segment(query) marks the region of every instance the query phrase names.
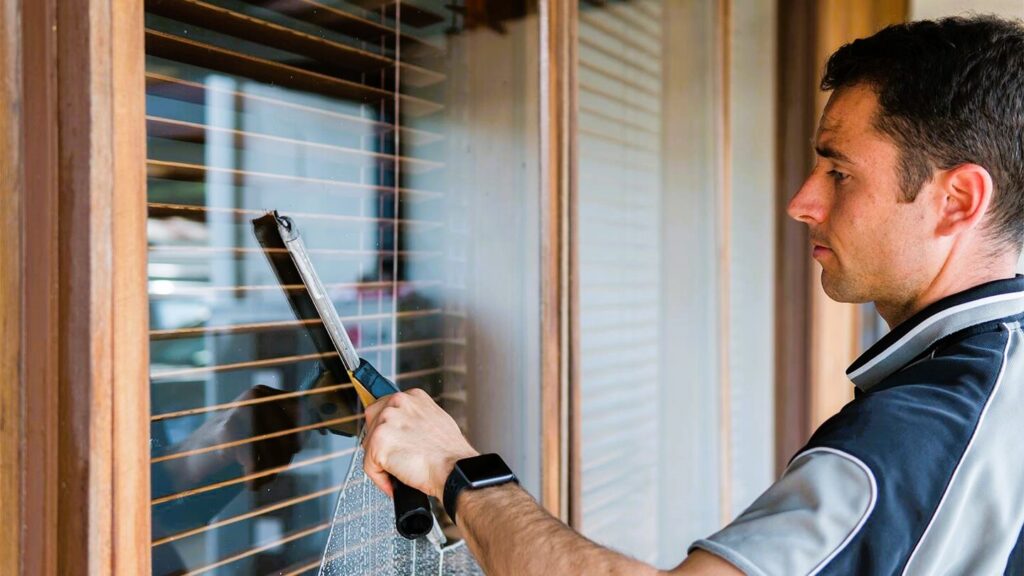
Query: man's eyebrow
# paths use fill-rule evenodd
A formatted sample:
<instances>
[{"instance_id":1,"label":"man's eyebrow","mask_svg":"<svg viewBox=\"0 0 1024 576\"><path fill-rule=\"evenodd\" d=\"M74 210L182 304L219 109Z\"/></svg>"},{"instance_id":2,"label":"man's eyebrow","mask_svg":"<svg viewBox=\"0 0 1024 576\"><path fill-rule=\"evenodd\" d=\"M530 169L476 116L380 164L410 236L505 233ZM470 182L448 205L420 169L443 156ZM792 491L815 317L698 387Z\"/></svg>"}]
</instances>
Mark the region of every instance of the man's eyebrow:
<instances>
[{"instance_id":1,"label":"man's eyebrow","mask_svg":"<svg viewBox=\"0 0 1024 576\"><path fill-rule=\"evenodd\" d=\"M838 160L850 164L855 164L847 155L832 147L826 144L821 144L817 143L812 140L812 145L817 155L821 157Z\"/></svg>"}]
</instances>

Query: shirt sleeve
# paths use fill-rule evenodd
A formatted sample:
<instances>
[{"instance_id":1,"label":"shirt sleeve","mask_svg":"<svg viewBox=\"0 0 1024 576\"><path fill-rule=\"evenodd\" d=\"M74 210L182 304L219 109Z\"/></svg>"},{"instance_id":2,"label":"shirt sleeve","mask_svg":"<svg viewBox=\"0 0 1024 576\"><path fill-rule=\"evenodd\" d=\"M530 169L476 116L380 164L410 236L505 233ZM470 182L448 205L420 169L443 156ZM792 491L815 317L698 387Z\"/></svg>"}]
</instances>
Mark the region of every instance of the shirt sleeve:
<instances>
[{"instance_id":1,"label":"shirt sleeve","mask_svg":"<svg viewBox=\"0 0 1024 576\"><path fill-rule=\"evenodd\" d=\"M823 569L857 534L873 510L877 497L877 487L873 473L862 461L844 452L830 448L815 448L799 454L781 477L732 523L710 537L695 542L689 550L701 549L725 559L749 576L790 576L814 574Z\"/></svg>"}]
</instances>

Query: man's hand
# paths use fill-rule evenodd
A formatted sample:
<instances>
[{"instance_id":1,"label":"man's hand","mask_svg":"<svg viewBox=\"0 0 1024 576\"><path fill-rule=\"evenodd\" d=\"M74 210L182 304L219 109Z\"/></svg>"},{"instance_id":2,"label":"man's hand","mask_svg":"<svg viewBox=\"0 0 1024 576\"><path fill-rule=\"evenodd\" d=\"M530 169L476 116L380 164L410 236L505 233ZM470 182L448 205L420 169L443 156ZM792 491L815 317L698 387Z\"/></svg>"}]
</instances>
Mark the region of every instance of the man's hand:
<instances>
[{"instance_id":1,"label":"man's hand","mask_svg":"<svg viewBox=\"0 0 1024 576\"><path fill-rule=\"evenodd\" d=\"M366 434L364 440L365 453L364 468L368 477L383 491L391 497L392 491L389 473L409 486L442 500L444 485L457 460L479 454L469 444L452 418L439 407L427 393L418 388L407 392L394 394L381 399L366 409Z\"/></svg>"}]
</instances>

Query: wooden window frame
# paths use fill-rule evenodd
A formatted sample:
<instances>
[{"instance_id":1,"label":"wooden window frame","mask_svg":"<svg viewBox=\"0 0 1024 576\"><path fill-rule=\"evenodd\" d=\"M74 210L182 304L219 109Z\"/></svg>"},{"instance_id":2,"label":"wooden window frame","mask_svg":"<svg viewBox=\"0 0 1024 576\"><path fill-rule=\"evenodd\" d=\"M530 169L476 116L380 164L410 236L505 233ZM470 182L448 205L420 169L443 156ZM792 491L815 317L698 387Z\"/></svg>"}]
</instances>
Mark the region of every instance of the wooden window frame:
<instances>
[{"instance_id":1,"label":"wooden window frame","mask_svg":"<svg viewBox=\"0 0 1024 576\"><path fill-rule=\"evenodd\" d=\"M21 346L4 347L2 392L11 423L18 450L3 466L5 518L16 518L18 525L0 557L4 574L141 574L149 571L148 391L142 385L148 374L145 207L145 149L142 2L138 0L4 0L2 7L5 48L2 68L4 137L13 185L4 187L4 284L2 303L5 313L20 312L4 319L4 338Z\"/></svg>"}]
</instances>

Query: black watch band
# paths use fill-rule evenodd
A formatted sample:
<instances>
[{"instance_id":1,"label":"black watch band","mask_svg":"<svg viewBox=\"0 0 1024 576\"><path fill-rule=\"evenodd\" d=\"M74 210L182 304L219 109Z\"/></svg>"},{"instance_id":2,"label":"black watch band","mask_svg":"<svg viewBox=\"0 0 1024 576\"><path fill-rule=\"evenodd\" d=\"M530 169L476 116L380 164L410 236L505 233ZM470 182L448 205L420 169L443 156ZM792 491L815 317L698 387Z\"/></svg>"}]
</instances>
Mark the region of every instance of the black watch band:
<instances>
[{"instance_id":1,"label":"black watch band","mask_svg":"<svg viewBox=\"0 0 1024 576\"><path fill-rule=\"evenodd\" d=\"M515 475L498 455L493 453L475 456L457 461L444 486L443 503L445 510L452 521L456 523L456 500L463 490L468 489L473 490L518 481Z\"/></svg>"}]
</instances>

